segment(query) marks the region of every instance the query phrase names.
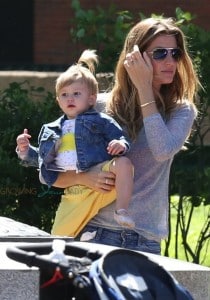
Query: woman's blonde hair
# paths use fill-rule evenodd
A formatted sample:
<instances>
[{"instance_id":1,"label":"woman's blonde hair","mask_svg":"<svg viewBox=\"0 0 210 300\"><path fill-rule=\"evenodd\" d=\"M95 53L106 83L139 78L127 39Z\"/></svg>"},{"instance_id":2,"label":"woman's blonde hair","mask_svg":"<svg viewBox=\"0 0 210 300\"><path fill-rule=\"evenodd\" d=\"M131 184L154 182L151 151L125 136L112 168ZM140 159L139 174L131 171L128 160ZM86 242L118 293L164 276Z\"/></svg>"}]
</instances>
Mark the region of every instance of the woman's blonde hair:
<instances>
[{"instance_id":1,"label":"woman's blonde hair","mask_svg":"<svg viewBox=\"0 0 210 300\"><path fill-rule=\"evenodd\" d=\"M77 63L71 66L57 78L55 87L56 95L57 96L62 88L66 86L70 85L75 82L78 81L82 83L85 83L90 91L91 95L94 95L98 93L98 83L94 75L95 73L95 65L98 64L98 57L96 53L96 50L90 50L88 49L83 52L80 57Z\"/></svg>"},{"instance_id":2,"label":"woman's blonde hair","mask_svg":"<svg viewBox=\"0 0 210 300\"><path fill-rule=\"evenodd\" d=\"M154 89L154 93L157 103L159 111L160 110L167 114L176 106L178 101L182 101L187 98L189 101L193 102L194 98L199 82L193 66L192 61L187 51L186 40L183 33L172 18L149 18L139 22L131 29L126 38L123 49L121 53L116 67L115 76L115 81L110 98L107 104L107 112L113 116L120 124L126 128L131 139L135 140L139 131L142 126L142 115L139 103L137 90L131 81L124 66L124 62L127 54L133 51L134 45L138 45L140 52L143 53L149 46L152 41L159 35L174 35L177 42L177 47L182 50L182 56L177 65L177 69L172 84L162 85L159 94Z\"/></svg>"}]
</instances>

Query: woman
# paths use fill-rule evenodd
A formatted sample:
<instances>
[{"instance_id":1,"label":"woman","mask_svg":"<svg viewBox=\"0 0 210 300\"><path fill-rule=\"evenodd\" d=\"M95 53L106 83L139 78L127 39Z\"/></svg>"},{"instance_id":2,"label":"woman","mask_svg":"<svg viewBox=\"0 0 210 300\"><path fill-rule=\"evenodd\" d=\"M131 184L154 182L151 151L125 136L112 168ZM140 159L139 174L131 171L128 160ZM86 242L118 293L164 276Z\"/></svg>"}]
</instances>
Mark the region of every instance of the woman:
<instances>
[{"instance_id":1,"label":"woman","mask_svg":"<svg viewBox=\"0 0 210 300\"><path fill-rule=\"evenodd\" d=\"M172 19L163 19L149 18L138 23L131 29L126 38L115 72L115 82L107 106L107 112L123 126L132 140L131 151L127 154L134 166L134 189L130 207L130 212L137 226L132 230L122 229L114 223L112 218L114 209L114 203L102 209L98 213L79 234L76 239L159 254L161 240L167 238L168 232L168 191L170 167L175 154L180 151L190 133L196 114L196 110L193 101L199 83L190 58L187 51L185 38L182 32L177 26ZM101 191L111 190L115 178L112 173L100 171L99 166L88 173L82 173L75 175L69 173L61 174L54 174L53 185L59 187L66 187L76 184L83 184Z\"/></svg>"}]
</instances>

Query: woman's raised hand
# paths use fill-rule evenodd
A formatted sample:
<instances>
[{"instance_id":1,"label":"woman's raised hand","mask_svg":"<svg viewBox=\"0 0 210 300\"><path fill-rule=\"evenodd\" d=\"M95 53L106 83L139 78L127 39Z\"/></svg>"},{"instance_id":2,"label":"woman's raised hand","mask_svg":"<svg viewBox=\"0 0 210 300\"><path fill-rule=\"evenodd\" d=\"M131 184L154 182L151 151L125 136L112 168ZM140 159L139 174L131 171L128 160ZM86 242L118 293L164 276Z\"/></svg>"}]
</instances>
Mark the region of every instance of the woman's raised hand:
<instances>
[{"instance_id":1,"label":"woman's raised hand","mask_svg":"<svg viewBox=\"0 0 210 300\"><path fill-rule=\"evenodd\" d=\"M153 70L153 68L149 57L145 51L143 54L141 54L137 45L134 45L133 51L127 54L124 63L125 68L131 80L137 89L140 90L144 89L146 87L152 88Z\"/></svg>"}]
</instances>

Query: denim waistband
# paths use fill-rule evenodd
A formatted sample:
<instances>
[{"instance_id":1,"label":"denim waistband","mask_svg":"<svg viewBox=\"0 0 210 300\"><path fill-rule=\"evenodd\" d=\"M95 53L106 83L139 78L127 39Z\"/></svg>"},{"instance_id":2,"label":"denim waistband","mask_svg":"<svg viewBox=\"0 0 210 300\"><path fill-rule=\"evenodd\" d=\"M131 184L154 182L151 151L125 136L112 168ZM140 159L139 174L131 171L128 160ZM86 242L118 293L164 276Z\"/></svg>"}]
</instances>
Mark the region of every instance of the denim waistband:
<instances>
[{"instance_id":1,"label":"denim waistband","mask_svg":"<svg viewBox=\"0 0 210 300\"><path fill-rule=\"evenodd\" d=\"M74 240L88 241L92 243L104 244L107 245L126 248L136 250L154 253L159 255L160 251L160 243L154 240L148 238L132 230L127 229L117 230L105 228L92 225L87 225Z\"/></svg>"},{"instance_id":2,"label":"denim waistband","mask_svg":"<svg viewBox=\"0 0 210 300\"><path fill-rule=\"evenodd\" d=\"M91 231L95 230L100 233L111 233L115 235L124 235L131 236L145 240L143 239L146 239L153 240L159 243L161 242L161 238L153 237L153 236L143 232L137 232L134 230L123 228L122 230L110 228L102 227L96 225L92 225L86 225L84 229L82 230L87 231Z\"/></svg>"},{"instance_id":3,"label":"denim waistband","mask_svg":"<svg viewBox=\"0 0 210 300\"><path fill-rule=\"evenodd\" d=\"M124 238L122 237L130 238L133 240L139 240L139 242L144 242L144 241L149 239L150 240L156 241L158 244L161 241L154 238L146 236L143 234L138 233L133 230L128 229L124 228L121 230L110 229L108 228L102 227L95 225L86 225L77 237L76 240L79 240L81 236L84 232L96 232L95 239L95 240L100 239L100 237L103 233L103 235L107 235L111 234L115 239Z\"/></svg>"},{"instance_id":4,"label":"denim waistband","mask_svg":"<svg viewBox=\"0 0 210 300\"><path fill-rule=\"evenodd\" d=\"M139 239L139 238L143 240L147 238L142 237L144 236L138 234L138 233L133 230L125 229L120 230L116 230L105 228L94 226L90 225L92 226L89 227L96 230L98 235L105 234L112 234L113 237L117 239L118 238L126 238L124 237L135 239ZM96 238L97 240L97 236L96 234ZM86 230L88 229L87 227Z\"/></svg>"}]
</instances>

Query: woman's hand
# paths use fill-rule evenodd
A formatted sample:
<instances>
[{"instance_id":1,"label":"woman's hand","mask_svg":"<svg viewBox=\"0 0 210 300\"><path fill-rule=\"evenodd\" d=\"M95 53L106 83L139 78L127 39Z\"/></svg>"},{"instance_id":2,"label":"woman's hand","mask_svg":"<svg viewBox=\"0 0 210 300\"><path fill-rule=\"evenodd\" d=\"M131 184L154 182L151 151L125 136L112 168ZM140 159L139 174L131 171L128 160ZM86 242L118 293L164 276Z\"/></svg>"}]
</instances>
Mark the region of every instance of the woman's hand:
<instances>
[{"instance_id":1,"label":"woman's hand","mask_svg":"<svg viewBox=\"0 0 210 300\"><path fill-rule=\"evenodd\" d=\"M58 179L56 181L53 185L53 186L61 188L66 188L70 186L77 185L83 185L95 190L99 192L101 192L105 193L109 191L114 187L115 183L115 175L111 172L102 171L101 168L104 163L97 165L93 167L87 172L81 172L77 173L74 171L70 171L59 173Z\"/></svg>"},{"instance_id":2,"label":"woman's hand","mask_svg":"<svg viewBox=\"0 0 210 300\"><path fill-rule=\"evenodd\" d=\"M143 118L144 118L150 115L158 112L155 100L153 89L153 67L150 58L145 51L143 54L141 54L137 45L135 45L134 50L126 55L126 59L124 63L125 68L133 84L136 88L138 92L139 100L139 106L141 107L141 111Z\"/></svg>"},{"instance_id":3,"label":"woman's hand","mask_svg":"<svg viewBox=\"0 0 210 300\"><path fill-rule=\"evenodd\" d=\"M102 167L104 163L101 163L91 168L88 172L82 173L83 174L85 178L84 179L85 185L99 192L108 192L114 187L115 183L115 174L111 172L106 171L102 171Z\"/></svg>"},{"instance_id":4,"label":"woman's hand","mask_svg":"<svg viewBox=\"0 0 210 300\"><path fill-rule=\"evenodd\" d=\"M153 68L149 57L145 51L143 54L141 54L137 45L135 45L133 51L127 54L124 63L125 68L131 80L137 89L138 90L144 90L148 88L152 89L153 72Z\"/></svg>"}]
</instances>

